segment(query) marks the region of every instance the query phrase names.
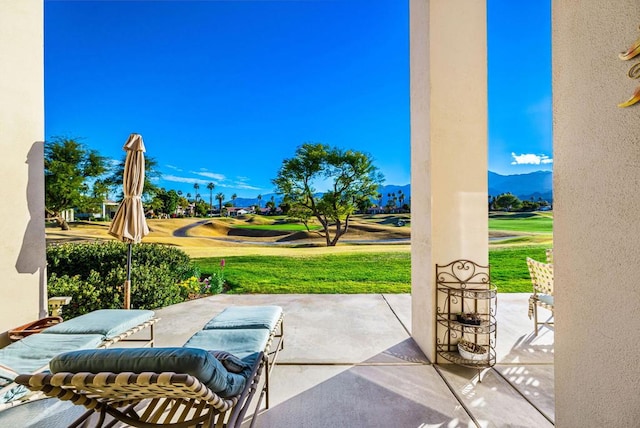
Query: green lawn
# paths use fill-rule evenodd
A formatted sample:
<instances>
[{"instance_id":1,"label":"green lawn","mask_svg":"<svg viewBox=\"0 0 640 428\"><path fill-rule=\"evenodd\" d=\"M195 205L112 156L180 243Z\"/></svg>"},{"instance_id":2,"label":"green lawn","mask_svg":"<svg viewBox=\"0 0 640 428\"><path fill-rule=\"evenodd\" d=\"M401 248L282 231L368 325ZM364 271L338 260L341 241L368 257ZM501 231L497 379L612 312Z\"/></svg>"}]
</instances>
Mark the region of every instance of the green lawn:
<instances>
[{"instance_id":1,"label":"green lawn","mask_svg":"<svg viewBox=\"0 0 640 428\"><path fill-rule=\"evenodd\" d=\"M304 257L262 256L236 256L226 258L225 277L231 288L229 292L234 294L249 293L317 294L328 293L409 293L411 286L411 253L383 253L354 253ZM489 257L492 273L492 280L498 287L499 292L531 292L531 284L526 263L526 256L539 260L545 260L545 250L548 245L494 248L490 250ZM220 258L202 258L193 260L205 275L218 271Z\"/></svg>"},{"instance_id":2,"label":"green lawn","mask_svg":"<svg viewBox=\"0 0 640 428\"><path fill-rule=\"evenodd\" d=\"M531 281L526 262L527 256L539 261L546 261L545 250L550 247L547 245L539 245L537 246L523 246L513 247L491 248L489 252L489 261L491 268L491 273L492 281L498 288L498 292L528 292L532 291Z\"/></svg>"},{"instance_id":3,"label":"green lawn","mask_svg":"<svg viewBox=\"0 0 640 428\"><path fill-rule=\"evenodd\" d=\"M411 255L407 253L356 253L302 257L264 256L236 256L226 258L225 277L231 289L229 293L300 293L304 294L327 293L405 293L410 292ZM216 271L219 266L219 258L193 259L204 274Z\"/></svg>"},{"instance_id":4,"label":"green lawn","mask_svg":"<svg viewBox=\"0 0 640 428\"><path fill-rule=\"evenodd\" d=\"M553 219L551 216L535 213L492 213L489 217L489 230L513 231L518 232L541 233L552 233Z\"/></svg>"}]
</instances>

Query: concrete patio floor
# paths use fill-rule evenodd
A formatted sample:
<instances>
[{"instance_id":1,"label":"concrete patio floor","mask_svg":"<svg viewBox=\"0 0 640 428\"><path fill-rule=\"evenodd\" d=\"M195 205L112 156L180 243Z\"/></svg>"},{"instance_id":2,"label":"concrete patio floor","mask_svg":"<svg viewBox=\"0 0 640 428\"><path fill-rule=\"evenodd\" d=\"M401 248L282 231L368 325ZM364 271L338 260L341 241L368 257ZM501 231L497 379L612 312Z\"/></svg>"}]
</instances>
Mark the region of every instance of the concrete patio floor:
<instances>
[{"instance_id":1,"label":"concrete patio floor","mask_svg":"<svg viewBox=\"0 0 640 428\"><path fill-rule=\"evenodd\" d=\"M436 427L553 427L554 413L553 330L543 326L538 337L533 336L533 322L527 318L527 294L500 294L498 298L497 325L497 366L483 372L482 382L478 382L478 371L447 364L432 365L424 356L411 337L411 298L409 294L361 295L219 295L174 305L156 311L161 320L156 326L156 346L180 346L212 317L228 305L281 305L285 313L285 347L271 376L271 407L259 415L256 426L298 428L342 427L346 428L375 427L419 428ZM0 414L0 426L57 427L65 426L77 412L66 403L44 400L13 408Z\"/></svg>"}]
</instances>

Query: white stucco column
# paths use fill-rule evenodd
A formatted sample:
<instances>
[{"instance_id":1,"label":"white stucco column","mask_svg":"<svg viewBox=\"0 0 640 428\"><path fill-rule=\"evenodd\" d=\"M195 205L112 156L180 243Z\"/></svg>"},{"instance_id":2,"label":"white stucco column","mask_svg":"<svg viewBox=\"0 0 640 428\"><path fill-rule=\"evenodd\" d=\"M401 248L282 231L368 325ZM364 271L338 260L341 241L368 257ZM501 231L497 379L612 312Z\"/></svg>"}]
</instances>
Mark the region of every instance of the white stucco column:
<instances>
[{"instance_id":1,"label":"white stucco column","mask_svg":"<svg viewBox=\"0 0 640 428\"><path fill-rule=\"evenodd\" d=\"M554 272L556 308L555 347L555 371L556 425L560 427L636 427L640 422L640 286L638 273L640 262L640 105L624 108L616 107L631 95L640 82L626 77L629 69L640 62L640 56L628 61L619 60L618 53L626 50L640 35L640 4L637 0L585 1L554 0L552 12L553 43L554 167Z\"/></svg>"},{"instance_id":2,"label":"white stucco column","mask_svg":"<svg viewBox=\"0 0 640 428\"><path fill-rule=\"evenodd\" d=\"M436 306L434 264L446 264L457 259L469 259L481 264L488 264L487 176L487 79L486 6L484 1L470 0L410 0L411 137L412 180L412 336L431 361L435 358L435 316Z\"/></svg>"},{"instance_id":3,"label":"white stucco column","mask_svg":"<svg viewBox=\"0 0 640 428\"><path fill-rule=\"evenodd\" d=\"M0 237L0 270L2 277L0 284L0 343L7 339L2 333L11 328L38 318L46 310L45 273L44 191L43 141L44 137L44 73L43 0L0 0L0 147L2 151L0 158L0 169L2 176L0 183Z\"/></svg>"}]
</instances>

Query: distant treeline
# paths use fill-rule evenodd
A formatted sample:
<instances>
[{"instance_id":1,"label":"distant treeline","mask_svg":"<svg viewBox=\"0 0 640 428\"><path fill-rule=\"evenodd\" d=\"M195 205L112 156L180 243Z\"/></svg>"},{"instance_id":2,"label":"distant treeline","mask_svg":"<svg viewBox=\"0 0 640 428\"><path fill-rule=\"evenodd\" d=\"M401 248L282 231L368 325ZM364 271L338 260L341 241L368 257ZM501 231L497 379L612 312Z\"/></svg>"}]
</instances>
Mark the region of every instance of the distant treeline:
<instances>
[{"instance_id":1,"label":"distant treeline","mask_svg":"<svg viewBox=\"0 0 640 428\"><path fill-rule=\"evenodd\" d=\"M497 196L493 196L489 195L488 200L488 207L490 211L499 211L522 212L545 210L552 210L552 205L548 202L540 197L535 201L533 197L528 200L522 200L510 193L503 193Z\"/></svg>"}]
</instances>

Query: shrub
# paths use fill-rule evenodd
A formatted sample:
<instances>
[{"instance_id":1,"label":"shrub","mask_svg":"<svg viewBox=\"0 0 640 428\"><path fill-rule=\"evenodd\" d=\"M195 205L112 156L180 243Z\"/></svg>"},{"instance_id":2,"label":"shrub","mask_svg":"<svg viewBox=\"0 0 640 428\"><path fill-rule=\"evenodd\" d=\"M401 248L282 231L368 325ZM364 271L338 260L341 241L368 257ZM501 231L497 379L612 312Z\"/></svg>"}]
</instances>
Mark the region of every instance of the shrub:
<instances>
[{"instance_id":1,"label":"shrub","mask_svg":"<svg viewBox=\"0 0 640 428\"><path fill-rule=\"evenodd\" d=\"M49 246L47 250L48 272L48 292L50 296L72 296L72 302L63 308L63 317L70 318L98 309L123 307L123 288L126 276L127 244L116 241L87 243L69 243ZM132 246L131 291L131 308L152 309L184 301L186 296L181 291L180 282L192 276L199 277L199 270L185 253L177 248L155 244L137 244Z\"/></svg>"}]
</instances>

